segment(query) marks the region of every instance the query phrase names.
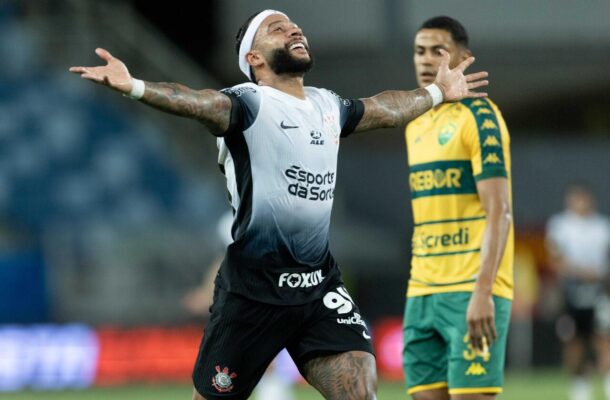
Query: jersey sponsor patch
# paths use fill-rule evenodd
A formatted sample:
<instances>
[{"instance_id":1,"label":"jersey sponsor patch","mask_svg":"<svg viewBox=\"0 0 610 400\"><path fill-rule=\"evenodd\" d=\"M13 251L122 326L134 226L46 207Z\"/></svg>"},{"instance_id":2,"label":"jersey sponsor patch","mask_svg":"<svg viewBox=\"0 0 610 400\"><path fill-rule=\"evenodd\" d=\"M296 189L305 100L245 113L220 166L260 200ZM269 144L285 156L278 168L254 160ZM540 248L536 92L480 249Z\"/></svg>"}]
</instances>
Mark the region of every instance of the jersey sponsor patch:
<instances>
[{"instance_id":1,"label":"jersey sponsor patch","mask_svg":"<svg viewBox=\"0 0 610 400\"><path fill-rule=\"evenodd\" d=\"M420 228L414 232L412 240L412 247L414 252L426 252L430 250L434 251L443 250L455 246L466 246L470 244L469 227L461 227L454 231L443 233L429 233Z\"/></svg>"},{"instance_id":2,"label":"jersey sponsor patch","mask_svg":"<svg viewBox=\"0 0 610 400\"><path fill-rule=\"evenodd\" d=\"M322 270L315 270L317 271L302 273L282 273L279 278L278 285L280 287L301 288L305 288L309 287L316 286L322 282L325 278L322 274Z\"/></svg>"},{"instance_id":3,"label":"jersey sponsor patch","mask_svg":"<svg viewBox=\"0 0 610 400\"><path fill-rule=\"evenodd\" d=\"M476 193L476 187L475 182L472 176L472 167L470 161L466 160L458 160L454 161L442 161L413 165L411 167L411 171L409 175L409 183L413 199L430 196L453 194L472 194Z\"/></svg>"},{"instance_id":4,"label":"jersey sponsor patch","mask_svg":"<svg viewBox=\"0 0 610 400\"><path fill-rule=\"evenodd\" d=\"M312 130L310 133L311 139L310 144L313 145L324 145L324 141L322 138L322 132L318 130Z\"/></svg>"},{"instance_id":5,"label":"jersey sponsor patch","mask_svg":"<svg viewBox=\"0 0 610 400\"><path fill-rule=\"evenodd\" d=\"M285 170L284 174L291 182L287 189L289 194L304 199L315 201L323 201L332 200L334 196L335 172L331 171L327 171L322 173L315 173L304 169L299 166L293 165Z\"/></svg>"}]
</instances>

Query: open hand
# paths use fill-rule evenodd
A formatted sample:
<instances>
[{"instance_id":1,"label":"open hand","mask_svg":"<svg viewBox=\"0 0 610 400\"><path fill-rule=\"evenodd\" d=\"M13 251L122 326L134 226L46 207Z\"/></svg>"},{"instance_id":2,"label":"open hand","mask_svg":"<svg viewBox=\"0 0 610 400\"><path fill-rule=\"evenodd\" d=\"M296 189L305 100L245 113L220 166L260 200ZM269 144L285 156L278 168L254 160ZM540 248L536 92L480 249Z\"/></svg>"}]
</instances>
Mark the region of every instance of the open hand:
<instances>
[{"instance_id":1,"label":"open hand","mask_svg":"<svg viewBox=\"0 0 610 400\"><path fill-rule=\"evenodd\" d=\"M123 62L118 59L113 57L107 50L98 47L95 51L98 56L107 62L106 66L88 67L76 66L69 69L70 72L80 74L81 78L90 80L109 87L123 93L130 93L133 87L132 78L127 68Z\"/></svg>"},{"instance_id":2,"label":"open hand","mask_svg":"<svg viewBox=\"0 0 610 400\"><path fill-rule=\"evenodd\" d=\"M449 69L449 64L450 58L449 53L441 49L442 59L440 63L435 82L434 82L441 90L443 94L443 98L445 102L453 102L458 101L464 98L486 97L488 93L480 92L475 92L471 90L484 86L487 86L489 82L483 79L488 76L488 72L481 72L465 75L464 72L474 61L475 57L470 57L463 61L453 69Z\"/></svg>"}]
</instances>

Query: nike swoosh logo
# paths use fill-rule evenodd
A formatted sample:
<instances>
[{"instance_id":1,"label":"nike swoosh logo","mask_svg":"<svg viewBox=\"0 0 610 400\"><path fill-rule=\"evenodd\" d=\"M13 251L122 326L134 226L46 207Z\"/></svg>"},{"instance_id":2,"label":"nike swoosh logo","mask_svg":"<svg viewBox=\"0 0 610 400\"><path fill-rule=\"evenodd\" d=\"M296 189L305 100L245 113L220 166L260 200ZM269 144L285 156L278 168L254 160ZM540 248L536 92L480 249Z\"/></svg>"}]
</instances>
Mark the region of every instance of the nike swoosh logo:
<instances>
[{"instance_id":1,"label":"nike swoosh logo","mask_svg":"<svg viewBox=\"0 0 610 400\"><path fill-rule=\"evenodd\" d=\"M371 339L371 335L370 337L366 332L367 331L363 331L362 334L365 339Z\"/></svg>"},{"instance_id":2,"label":"nike swoosh logo","mask_svg":"<svg viewBox=\"0 0 610 400\"><path fill-rule=\"evenodd\" d=\"M286 125L285 126L284 121L281 121L281 125L280 123L281 128L286 129L291 129L298 128L298 126L294 126Z\"/></svg>"}]
</instances>

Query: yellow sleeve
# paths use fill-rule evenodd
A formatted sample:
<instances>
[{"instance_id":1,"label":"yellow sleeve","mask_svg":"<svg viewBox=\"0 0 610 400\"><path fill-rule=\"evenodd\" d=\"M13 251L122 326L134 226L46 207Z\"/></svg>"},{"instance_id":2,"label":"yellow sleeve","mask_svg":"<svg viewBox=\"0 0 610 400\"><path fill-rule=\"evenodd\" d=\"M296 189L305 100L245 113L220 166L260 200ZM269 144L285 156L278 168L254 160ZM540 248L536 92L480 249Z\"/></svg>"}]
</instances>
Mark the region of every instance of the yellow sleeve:
<instances>
[{"instance_id":1,"label":"yellow sleeve","mask_svg":"<svg viewBox=\"0 0 610 400\"><path fill-rule=\"evenodd\" d=\"M474 179L477 181L494 177L508 177L507 166L509 161L506 153L508 146L504 146L503 142L508 140L507 134L503 135L502 131L506 129L501 116L497 113L488 99L469 99L461 102L469 109L470 115L468 115L462 131L462 139L470 157Z\"/></svg>"}]
</instances>

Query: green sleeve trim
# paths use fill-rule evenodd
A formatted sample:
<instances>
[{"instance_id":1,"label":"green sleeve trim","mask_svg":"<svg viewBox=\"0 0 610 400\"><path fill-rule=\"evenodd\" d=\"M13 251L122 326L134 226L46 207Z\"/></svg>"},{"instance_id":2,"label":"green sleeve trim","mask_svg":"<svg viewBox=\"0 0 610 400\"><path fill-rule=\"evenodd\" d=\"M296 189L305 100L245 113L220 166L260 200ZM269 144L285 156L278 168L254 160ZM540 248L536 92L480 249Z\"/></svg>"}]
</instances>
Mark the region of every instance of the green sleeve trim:
<instances>
[{"instance_id":1,"label":"green sleeve trim","mask_svg":"<svg viewBox=\"0 0 610 400\"><path fill-rule=\"evenodd\" d=\"M508 174L506 169L502 167L497 167L495 168L488 168L483 170L482 173L478 174L479 175L474 176L475 181L479 182L479 181L491 178L498 177L503 177L507 178Z\"/></svg>"}]
</instances>

